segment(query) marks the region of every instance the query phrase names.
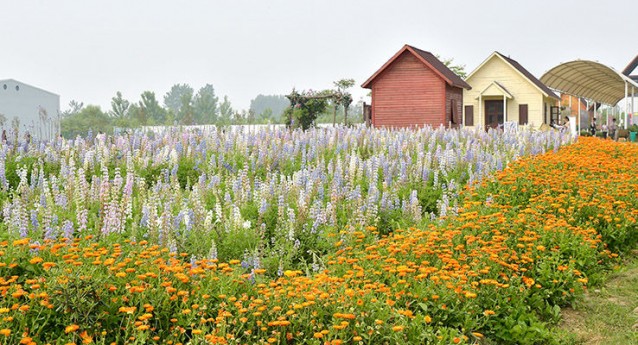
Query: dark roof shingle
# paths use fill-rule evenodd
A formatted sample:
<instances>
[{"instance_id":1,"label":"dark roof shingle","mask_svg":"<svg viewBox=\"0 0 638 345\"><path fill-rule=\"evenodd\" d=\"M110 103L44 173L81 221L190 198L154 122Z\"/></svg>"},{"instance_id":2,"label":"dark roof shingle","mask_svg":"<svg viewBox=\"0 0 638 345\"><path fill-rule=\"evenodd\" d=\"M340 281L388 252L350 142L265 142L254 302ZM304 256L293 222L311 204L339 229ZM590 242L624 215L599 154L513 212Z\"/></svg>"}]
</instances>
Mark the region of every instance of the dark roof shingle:
<instances>
[{"instance_id":1,"label":"dark roof shingle","mask_svg":"<svg viewBox=\"0 0 638 345\"><path fill-rule=\"evenodd\" d=\"M442 74L449 80L450 80L453 86L461 87L462 88L471 89L471 86L464 81L464 80L451 70L434 55L432 53L416 48L412 46L408 46L411 48L420 56L429 63L432 67L436 69Z\"/></svg>"},{"instance_id":2,"label":"dark roof shingle","mask_svg":"<svg viewBox=\"0 0 638 345\"><path fill-rule=\"evenodd\" d=\"M448 84L460 88L471 89L471 86L460 77L452 71L435 56L429 52L418 49L409 45L404 45L401 49L376 72L367 80L361 85L364 88L371 88L371 83L387 68L400 56L407 51L411 54L416 55L417 59L422 59L425 65L429 65L440 78L444 80Z\"/></svg>"},{"instance_id":3,"label":"dark roof shingle","mask_svg":"<svg viewBox=\"0 0 638 345\"><path fill-rule=\"evenodd\" d=\"M498 55L505 60L522 74L530 81L534 84L544 92L550 97L560 100L560 98L548 87L516 61L504 55L499 52L494 52Z\"/></svg>"}]
</instances>

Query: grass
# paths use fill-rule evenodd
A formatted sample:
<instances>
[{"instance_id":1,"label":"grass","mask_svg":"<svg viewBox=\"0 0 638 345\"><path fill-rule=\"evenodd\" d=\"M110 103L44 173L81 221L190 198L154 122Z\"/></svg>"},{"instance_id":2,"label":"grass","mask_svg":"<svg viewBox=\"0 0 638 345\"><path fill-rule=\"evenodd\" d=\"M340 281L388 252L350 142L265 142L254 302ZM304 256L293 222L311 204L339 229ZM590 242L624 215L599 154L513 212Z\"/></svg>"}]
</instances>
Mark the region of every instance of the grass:
<instances>
[{"instance_id":1,"label":"grass","mask_svg":"<svg viewBox=\"0 0 638 345\"><path fill-rule=\"evenodd\" d=\"M623 267L609 276L606 283L600 287L594 288L581 300L575 303L574 308L567 308L562 311L563 320L559 327L559 332L565 332L565 343L589 345L608 344L623 345L638 344L638 251L634 251Z\"/></svg>"}]
</instances>

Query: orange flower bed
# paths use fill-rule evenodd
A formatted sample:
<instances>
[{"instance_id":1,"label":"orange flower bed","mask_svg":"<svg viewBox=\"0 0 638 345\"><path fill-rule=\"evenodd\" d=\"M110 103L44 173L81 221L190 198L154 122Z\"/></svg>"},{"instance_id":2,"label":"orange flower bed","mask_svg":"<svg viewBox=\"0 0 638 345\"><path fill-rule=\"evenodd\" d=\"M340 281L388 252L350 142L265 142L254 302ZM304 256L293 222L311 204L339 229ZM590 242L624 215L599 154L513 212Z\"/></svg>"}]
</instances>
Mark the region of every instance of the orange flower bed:
<instances>
[{"instance_id":1,"label":"orange flower bed","mask_svg":"<svg viewBox=\"0 0 638 345\"><path fill-rule=\"evenodd\" d=\"M559 307L571 302L626 250L634 246L638 237L638 146L582 137L577 143L551 153L521 159L477 188L465 190L458 215L380 237L375 228L345 229L332 235L337 250L323 260L320 272L286 271L277 279L262 270L249 272L236 261L223 263L208 259L192 263L159 247L144 242L109 243L109 239L81 238L37 245L25 238L0 242L0 342L33 344L52 343L196 343L262 344L312 343L316 344L479 343L484 337L500 344L528 344L556 342L548 326L559 319Z\"/></svg>"}]
</instances>

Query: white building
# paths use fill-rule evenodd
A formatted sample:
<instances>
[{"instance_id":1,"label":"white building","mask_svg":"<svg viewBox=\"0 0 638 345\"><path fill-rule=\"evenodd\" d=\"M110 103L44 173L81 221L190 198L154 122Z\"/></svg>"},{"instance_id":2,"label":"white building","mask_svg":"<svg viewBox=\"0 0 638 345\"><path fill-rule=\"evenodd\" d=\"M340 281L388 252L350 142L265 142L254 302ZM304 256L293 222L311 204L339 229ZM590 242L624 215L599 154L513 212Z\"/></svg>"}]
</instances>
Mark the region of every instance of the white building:
<instances>
[{"instance_id":1,"label":"white building","mask_svg":"<svg viewBox=\"0 0 638 345\"><path fill-rule=\"evenodd\" d=\"M24 138L27 130L33 138L40 138L45 140L54 138L59 132L60 114L60 98L57 94L11 79L0 80L0 123L0 127L7 132L8 137L12 135L17 127L20 139Z\"/></svg>"}]
</instances>

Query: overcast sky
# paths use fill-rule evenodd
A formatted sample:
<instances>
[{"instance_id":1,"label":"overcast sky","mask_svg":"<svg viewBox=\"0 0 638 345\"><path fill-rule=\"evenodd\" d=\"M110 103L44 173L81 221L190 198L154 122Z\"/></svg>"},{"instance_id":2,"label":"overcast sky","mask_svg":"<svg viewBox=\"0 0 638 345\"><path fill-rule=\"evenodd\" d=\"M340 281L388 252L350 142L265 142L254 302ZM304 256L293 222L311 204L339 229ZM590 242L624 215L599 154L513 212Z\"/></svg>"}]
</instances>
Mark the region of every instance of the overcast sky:
<instances>
[{"instance_id":1,"label":"overcast sky","mask_svg":"<svg viewBox=\"0 0 638 345\"><path fill-rule=\"evenodd\" d=\"M406 43L448 58L472 71L493 51L497 50L518 61L537 77L558 64L577 59L595 60L621 70L638 54L638 0L568 0L392 1L231 0L227 1L89 1L12 1L0 0L0 79L12 78L60 94L63 111L71 100L100 105L105 110L110 107L110 99L120 90L128 100L137 101L144 90L155 91L160 101L174 83L187 83L197 89L207 83L213 84L218 95L228 95L235 108L249 108L250 100L259 94L287 94L292 89L320 89L332 87L332 81L344 78L354 78L357 84L353 91L356 100L368 93L359 86Z\"/></svg>"}]
</instances>

